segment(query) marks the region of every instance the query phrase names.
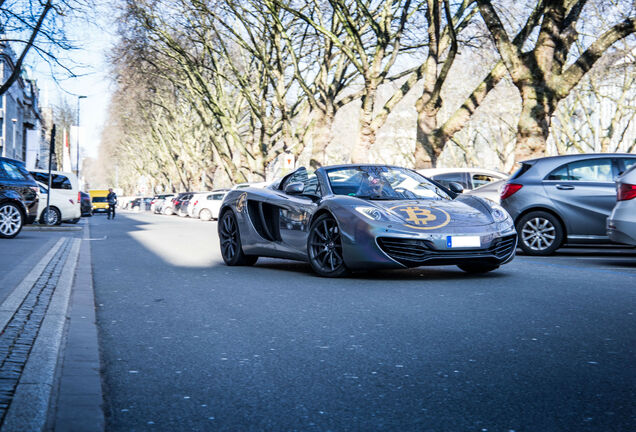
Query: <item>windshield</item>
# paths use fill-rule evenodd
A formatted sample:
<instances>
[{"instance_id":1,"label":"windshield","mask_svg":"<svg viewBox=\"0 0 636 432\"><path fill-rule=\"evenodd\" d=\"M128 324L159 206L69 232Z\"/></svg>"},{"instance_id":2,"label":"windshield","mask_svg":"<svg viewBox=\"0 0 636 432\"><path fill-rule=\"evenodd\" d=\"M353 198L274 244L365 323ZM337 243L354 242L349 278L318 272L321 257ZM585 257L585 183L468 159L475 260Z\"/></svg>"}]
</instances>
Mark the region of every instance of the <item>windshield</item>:
<instances>
[{"instance_id":1,"label":"windshield","mask_svg":"<svg viewBox=\"0 0 636 432\"><path fill-rule=\"evenodd\" d=\"M363 166L359 167L352 167L336 168L326 171L333 193L337 195L346 195L360 198L376 200L447 199L452 199L447 193L416 172L402 168L382 166Z\"/></svg>"}]
</instances>

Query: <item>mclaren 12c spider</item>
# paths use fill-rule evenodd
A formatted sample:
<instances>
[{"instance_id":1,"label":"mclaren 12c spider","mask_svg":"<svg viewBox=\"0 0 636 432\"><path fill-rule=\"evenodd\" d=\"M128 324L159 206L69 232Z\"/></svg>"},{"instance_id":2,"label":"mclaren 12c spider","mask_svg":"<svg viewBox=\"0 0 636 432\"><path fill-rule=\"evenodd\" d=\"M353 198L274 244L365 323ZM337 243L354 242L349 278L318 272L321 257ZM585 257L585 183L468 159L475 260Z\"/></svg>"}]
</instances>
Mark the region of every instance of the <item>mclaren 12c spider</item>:
<instances>
[{"instance_id":1,"label":"mclaren 12c spider","mask_svg":"<svg viewBox=\"0 0 636 432\"><path fill-rule=\"evenodd\" d=\"M313 172L300 168L267 187L232 190L226 196L221 206L218 228L222 257L227 265L252 265L262 256L308 261L318 276L337 277L355 270L414 267L426 265L456 265L468 273L483 273L494 270L513 259L517 243L517 235L512 219L502 207L486 199L461 194L461 185L451 184L449 189L409 169L384 165L340 165L322 167Z\"/></svg>"}]
</instances>

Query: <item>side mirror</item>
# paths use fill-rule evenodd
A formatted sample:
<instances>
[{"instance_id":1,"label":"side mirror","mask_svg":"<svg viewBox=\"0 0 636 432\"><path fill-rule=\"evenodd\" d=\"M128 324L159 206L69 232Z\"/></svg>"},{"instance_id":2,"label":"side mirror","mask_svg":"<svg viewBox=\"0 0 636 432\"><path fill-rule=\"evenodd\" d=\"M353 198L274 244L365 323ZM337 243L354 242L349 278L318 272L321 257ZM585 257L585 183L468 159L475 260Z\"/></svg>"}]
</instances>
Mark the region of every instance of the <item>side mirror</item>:
<instances>
[{"instance_id":1,"label":"side mirror","mask_svg":"<svg viewBox=\"0 0 636 432\"><path fill-rule=\"evenodd\" d=\"M462 185L456 182L450 182L449 185L449 189L453 192L457 194L459 194L463 193L464 189Z\"/></svg>"},{"instance_id":2,"label":"side mirror","mask_svg":"<svg viewBox=\"0 0 636 432\"><path fill-rule=\"evenodd\" d=\"M291 195L299 195L303 193L304 189L304 184L301 182L294 182L287 184L284 189L284 193Z\"/></svg>"}]
</instances>

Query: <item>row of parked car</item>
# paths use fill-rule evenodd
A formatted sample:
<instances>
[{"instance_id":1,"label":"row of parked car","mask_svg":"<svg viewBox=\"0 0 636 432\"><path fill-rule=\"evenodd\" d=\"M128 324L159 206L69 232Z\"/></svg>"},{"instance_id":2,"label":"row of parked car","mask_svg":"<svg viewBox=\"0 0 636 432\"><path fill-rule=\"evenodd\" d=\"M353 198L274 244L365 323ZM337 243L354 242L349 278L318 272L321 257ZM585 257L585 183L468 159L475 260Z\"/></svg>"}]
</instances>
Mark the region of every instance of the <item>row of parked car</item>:
<instances>
[{"instance_id":1,"label":"row of parked car","mask_svg":"<svg viewBox=\"0 0 636 432\"><path fill-rule=\"evenodd\" d=\"M204 192L184 192L173 194L160 194L153 197L139 197L123 200L122 208L132 210L150 211L157 214L170 215L175 215L200 219L204 221L208 221L218 218L221 204L228 190L229 189L221 189L217 190Z\"/></svg>"},{"instance_id":2,"label":"row of parked car","mask_svg":"<svg viewBox=\"0 0 636 432\"><path fill-rule=\"evenodd\" d=\"M51 176L51 191L49 195L49 173L45 170L27 170L23 162L7 158L0 158L0 238L13 238L20 232L24 224L40 223L50 225L58 225L64 222L76 224L82 216L88 216L92 214L93 208L91 197L88 193L80 191L77 177L71 173L52 171Z\"/></svg>"}]
</instances>

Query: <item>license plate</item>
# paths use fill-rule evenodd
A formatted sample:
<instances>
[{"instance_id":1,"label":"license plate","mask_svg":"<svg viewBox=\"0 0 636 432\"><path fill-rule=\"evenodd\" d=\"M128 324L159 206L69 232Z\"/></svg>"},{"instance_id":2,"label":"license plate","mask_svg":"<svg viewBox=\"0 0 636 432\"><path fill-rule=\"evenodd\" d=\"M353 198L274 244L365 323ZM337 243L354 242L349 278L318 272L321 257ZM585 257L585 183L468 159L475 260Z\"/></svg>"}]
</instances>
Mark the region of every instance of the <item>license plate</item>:
<instances>
[{"instance_id":1,"label":"license plate","mask_svg":"<svg viewBox=\"0 0 636 432\"><path fill-rule=\"evenodd\" d=\"M454 248L481 247L480 236L447 236L447 248Z\"/></svg>"}]
</instances>

